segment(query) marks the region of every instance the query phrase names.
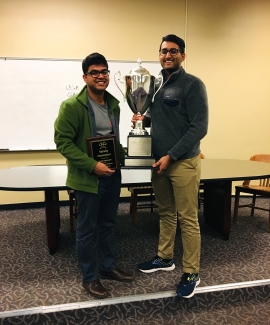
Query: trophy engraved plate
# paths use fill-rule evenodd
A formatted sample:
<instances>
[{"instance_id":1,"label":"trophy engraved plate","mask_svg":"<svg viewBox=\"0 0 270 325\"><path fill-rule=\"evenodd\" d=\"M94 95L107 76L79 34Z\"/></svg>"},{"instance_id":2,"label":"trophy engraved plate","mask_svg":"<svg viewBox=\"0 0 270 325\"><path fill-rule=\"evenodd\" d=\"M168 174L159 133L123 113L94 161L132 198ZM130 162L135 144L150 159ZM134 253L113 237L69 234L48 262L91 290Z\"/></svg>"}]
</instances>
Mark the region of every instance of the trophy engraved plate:
<instances>
[{"instance_id":1,"label":"trophy engraved plate","mask_svg":"<svg viewBox=\"0 0 270 325\"><path fill-rule=\"evenodd\" d=\"M155 163L155 159L152 157L148 157L144 158L140 157L139 158L133 157L127 157L125 160L125 166L128 167L132 167L136 166L141 167L150 167Z\"/></svg>"},{"instance_id":2,"label":"trophy engraved plate","mask_svg":"<svg viewBox=\"0 0 270 325\"><path fill-rule=\"evenodd\" d=\"M138 64L129 74L122 77L120 71L116 73L114 78L117 86L123 95L133 113L139 116L144 114L151 104L156 92L158 92L162 84L162 79L161 75L157 78L151 75L146 69L141 66L141 60L138 58ZM152 158L152 139L145 128L142 120L138 120L135 124L133 129L129 132L127 144L127 157L125 160L125 164L127 167L126 160L128 160L128 164L132 161L136 164L132 167L142 166L146 163L145 167L150 167L149 162L152 159L145 160L146 157ZM121 83L124 87L124 90L121 89ZM128 159L131 157L136 157L136 159ZM158 89L154 92L158 85L159 85Z\"/></svg>"},{"instance_id":3,"label":"trophy engraved plate","mask_svg":"<svg viewBox=\"0 0 270 325\"><path fill-rule=\"evenodd\" d=\"M151 157L152 155L152 139L150 136L144 135L146 136L128 136L128 140L127 145L128 149L127 154L129 157L133 156L137 157L141 156L146 157L144 156Z\"/></svg>"},{"instance_id":4,"label":"trophy engraved plate","mask_svg":"<svg viewBox=\"0 0 270 325\"><path fill-rule=\"evenodd\" d=\"M120 164L119 160L117 147L116 142L116 135L108 135L104 136L100 136L89 138L86 139L87 143L88 153L89 157L91 157L97 161L101 162L108 166L111 169L120 169Z\"/></svg>"}]
</instances>

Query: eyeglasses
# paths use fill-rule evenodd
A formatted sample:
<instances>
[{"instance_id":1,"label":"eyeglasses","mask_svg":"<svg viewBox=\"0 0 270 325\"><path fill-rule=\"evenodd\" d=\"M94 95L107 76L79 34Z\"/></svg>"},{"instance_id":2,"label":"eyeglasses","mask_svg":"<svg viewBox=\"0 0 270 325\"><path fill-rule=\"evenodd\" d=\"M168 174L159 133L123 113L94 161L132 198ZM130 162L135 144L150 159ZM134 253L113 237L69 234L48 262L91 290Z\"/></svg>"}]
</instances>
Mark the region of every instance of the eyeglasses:
<instances>
[{"instance_id":1,"label":"eyeglasses","mask_svg":"<svg viewBox=\"0 0 270 325\"><path fill-rule=\"evenodd\" d=\"M170 55L177 55L178 52L180 52L180 49L174 48L169 49L171 50L165 49L161 49L159 52L160 55L162 56L166 56L169 51Z\"/></svg>"},{"instance_id":2,"label":"eyeglasses","mask_svg":"<svg viewBox=\"0 0 270 325\"><path fill-rule=\"evenodd\" d=\"M107 76L110 74L110 70L104 69L102 70L92 70L86 73L86 75L90 75L94 78L96 78L101 74L106 77Z\"/></svg>"}]
</instances>

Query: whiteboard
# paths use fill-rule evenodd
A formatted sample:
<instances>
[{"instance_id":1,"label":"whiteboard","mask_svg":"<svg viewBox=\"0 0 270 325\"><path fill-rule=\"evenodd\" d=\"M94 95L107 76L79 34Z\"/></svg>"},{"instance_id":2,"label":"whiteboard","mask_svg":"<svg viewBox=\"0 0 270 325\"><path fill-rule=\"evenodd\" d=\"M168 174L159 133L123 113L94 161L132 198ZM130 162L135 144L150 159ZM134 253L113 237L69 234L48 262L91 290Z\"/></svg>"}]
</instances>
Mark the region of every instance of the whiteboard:
<instances>
[{"instance_id":1,"label":"whiteboard","mask_svg":"<svg viewBox=\"0 0 270 325\"><path fill-rule=\"evenodd\" d=\"M82 77L83 74L81 64L82 60L46 59L0 58L0 150L55 150L56 148L54 141L54 122L57 116L61 102L74 94L78 93L85 84ZM126 61L122 62L118 61L108 61L110 73L110 83L107 89L110 93L120 100L121 115L120 116L120 140L123 146L127 146L127 136L131 128L131 118L133 114L115 83L114 77L119 69L122 75L128 74L131 70L137 66L137 62ZM161 68L159 62L151 62L142 62L142 66L148 70L152 75L157 76Z\"/></svg>"}]
</instances>

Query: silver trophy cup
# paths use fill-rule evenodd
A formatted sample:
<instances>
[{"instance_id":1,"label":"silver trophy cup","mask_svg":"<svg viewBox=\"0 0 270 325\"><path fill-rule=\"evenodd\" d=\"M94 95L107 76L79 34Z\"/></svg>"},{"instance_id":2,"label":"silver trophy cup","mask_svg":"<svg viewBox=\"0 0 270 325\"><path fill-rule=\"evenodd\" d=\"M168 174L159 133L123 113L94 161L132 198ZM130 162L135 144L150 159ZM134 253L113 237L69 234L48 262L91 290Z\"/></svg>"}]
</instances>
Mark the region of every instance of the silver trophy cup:
<instances>
[{"instance_id":1,"label":"silver trophy cup","mask_svg":"<svg viewBox=\"0 0 270 325\"><path fill-rule=\"evenodd\" d=\"M120 70L116 73L114 78L117 86L123 95L133 113L139 115L139 116L144 114L150 105L155 95L159 88L156 90L158 83L161 87L161 77L156 78L149 73L146 69L141 66L141 60L138 58L138 64L128 75L122 76ZM127 144L127 158L125 161L126 166L130 165L149 166L154 162L152 155L152 139L145 128L142 120L138 120L133 128L129 133Z\"/></svg>"}]
</instances>

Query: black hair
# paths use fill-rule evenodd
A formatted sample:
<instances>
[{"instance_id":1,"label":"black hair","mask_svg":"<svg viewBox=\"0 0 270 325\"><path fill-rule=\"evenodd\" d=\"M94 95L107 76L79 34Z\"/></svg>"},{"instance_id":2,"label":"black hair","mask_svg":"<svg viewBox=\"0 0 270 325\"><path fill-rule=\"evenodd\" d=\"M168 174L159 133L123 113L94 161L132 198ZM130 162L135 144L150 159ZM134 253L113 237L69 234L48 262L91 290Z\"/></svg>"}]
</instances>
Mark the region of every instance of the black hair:
<instances>
[{"instance_id":1,"label":"black hair","mask_svg":"<svg viewBox=\"0 0 270 325\"><path fill-rule=\"evenodd\" d=\"M82 69L84 74L86 74L88 71L89 66L94 65L104 65L108 70L108 64L106 59L103 55L96 52L89 55L83 60L82 65Z\"/></svg>"},{"instance_id":2,"label":"black hair","mask_svg":"<svg viewBox=\"0 0 270 325\"><path fill-rule=\"evenodd\" d=\"M161 46L163 42L168 41L166 42L171 42L175 43L179 46L180 50L181 53L185 53L185 44L184 40L173 34L169 34L165 36L162 39L159 50L161 49Z\"/></svg>"}]
</instances>

